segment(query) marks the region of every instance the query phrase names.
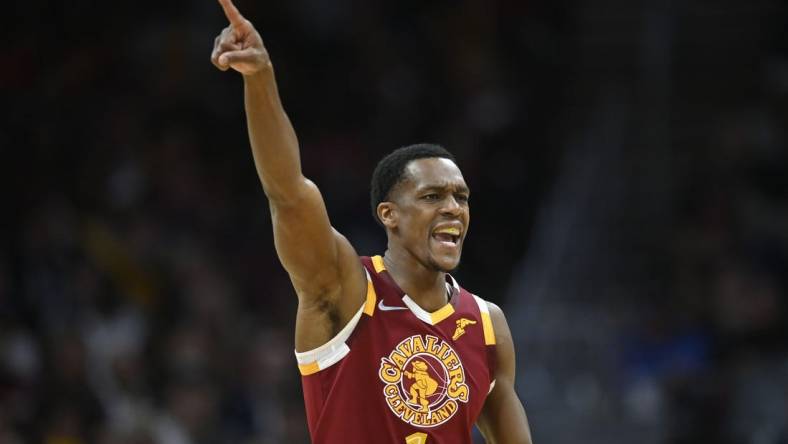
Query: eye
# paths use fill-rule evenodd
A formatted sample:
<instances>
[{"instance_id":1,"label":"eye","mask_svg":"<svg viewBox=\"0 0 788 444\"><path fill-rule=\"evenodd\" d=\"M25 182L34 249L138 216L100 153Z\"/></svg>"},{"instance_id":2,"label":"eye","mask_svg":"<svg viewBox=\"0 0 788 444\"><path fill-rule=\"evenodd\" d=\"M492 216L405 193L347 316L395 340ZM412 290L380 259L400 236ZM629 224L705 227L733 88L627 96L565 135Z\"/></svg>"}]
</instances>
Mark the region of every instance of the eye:
<instances>
[{"instance_id":1,"label":"eye","mask_svg":"<svg viewBox=\"0 0 788 444\"><path fill-rule=\"evenodd\" d=\"M458 202L464 203L468 203L469 199L469 195L465 194L457 194L456 193L455 198Z\"/></svg>"},{"instance_id":2,"label":"eye","mask_svg":"<svg viewBox=\"0 0 788 444\"><path fill-rule=\"evenodd\" d=\"M422 197L424 200L431 201L435 201L440 200L440 195L436 193L429 193L431 194L427 194Z\"/></svg>"}]
</instances>

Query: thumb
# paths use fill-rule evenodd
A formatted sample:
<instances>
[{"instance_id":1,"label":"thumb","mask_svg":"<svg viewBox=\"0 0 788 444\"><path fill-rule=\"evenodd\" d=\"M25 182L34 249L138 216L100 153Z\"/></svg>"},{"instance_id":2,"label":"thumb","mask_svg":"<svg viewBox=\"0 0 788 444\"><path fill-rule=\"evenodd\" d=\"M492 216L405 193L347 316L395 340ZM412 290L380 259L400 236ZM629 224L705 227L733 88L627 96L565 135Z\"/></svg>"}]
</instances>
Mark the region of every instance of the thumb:
<instances>
[{"instance_id":1,"label":"thumb","mask_svg":"<svg viewBox=\"0 0 788 444\"><path fill-rule=\"evenodd\" d=\"M253 62L258 55L256 50L252 48L248 48L243 50L229 51L224 53L220 56L218 60L219 64L223 66L227 66L231 65L235 63L239 63L246 62L246 63Z\"/></svg>"}]
</instances>

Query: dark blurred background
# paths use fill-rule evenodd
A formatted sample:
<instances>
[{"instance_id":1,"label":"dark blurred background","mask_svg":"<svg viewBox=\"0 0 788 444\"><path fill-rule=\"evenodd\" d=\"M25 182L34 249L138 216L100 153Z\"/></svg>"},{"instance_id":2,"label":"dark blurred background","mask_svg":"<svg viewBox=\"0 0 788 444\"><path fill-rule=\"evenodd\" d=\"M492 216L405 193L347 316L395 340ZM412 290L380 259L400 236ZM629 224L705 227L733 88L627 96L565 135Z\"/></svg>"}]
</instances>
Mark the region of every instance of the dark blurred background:
<instances>
[{"instance_id":1,"label":"dark blurred background","mask_svg":"<svg viewBox=\"0 0 788 444\"><path fill-rule=\"evenodd\" d=\"M304 170L322 188L334 225L349 237L361 254L383 253L386 239L369 214L368 183L375 161L395 147L422 141L441 143L456 154L472 189L473 222L457 277L465 287L505 307L518 350L518 385L537 443L703 443L788 444L788 285L788 6L778 0L658 0L272 1L238 0L239 9L260 29L276 65L281 95L300 137ZM4 205L0 235L0 443L123 444L303 443L308 441L293 345L294 294L274 252L267 206L247 147L240 75L216 71L208 60L214 38L226 24L219 5L211 1L15 2L2 16L0 179Z\"/></svg>"}]
</instances>

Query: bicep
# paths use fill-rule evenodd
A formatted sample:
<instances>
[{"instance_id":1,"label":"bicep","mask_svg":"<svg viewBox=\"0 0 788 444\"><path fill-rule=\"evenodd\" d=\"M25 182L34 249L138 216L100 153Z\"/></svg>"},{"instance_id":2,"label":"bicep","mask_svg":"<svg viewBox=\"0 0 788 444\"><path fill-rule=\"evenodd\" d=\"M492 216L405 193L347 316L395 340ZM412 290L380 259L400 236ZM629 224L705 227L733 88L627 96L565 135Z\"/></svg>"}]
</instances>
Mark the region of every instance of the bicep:
<instances>
[{"instance_id":1,"label":"bicep","mask_svg":"<svg viewBox=\"0 0 788 444\"><path fill-rule=\"evenodd\" d=\"M270 205L276 251L281 262L288 273L300 297L313 297L331 293L334 289L342 287L343 281L353 277L361 272L357 254L348 241L331 226L323 199L317 186L308 179L303 179L294 196L286 202L271 201Z\"/></svg>"},{"instance_id":2,"label":"bicep","mask_svg":"<svg viewBox=\"0 0 788 444\"><path fill-rule=\"evenodd\" d=\"M495 386L487 398L477 424L488 443L503 444L513 443L522 444L531 444L530 430L524 408L515 390L515 353L510 331L503 312L493 304L489 304L491 317L495 331L497 366L495 376Z\"/></svg>"}]
</instances>

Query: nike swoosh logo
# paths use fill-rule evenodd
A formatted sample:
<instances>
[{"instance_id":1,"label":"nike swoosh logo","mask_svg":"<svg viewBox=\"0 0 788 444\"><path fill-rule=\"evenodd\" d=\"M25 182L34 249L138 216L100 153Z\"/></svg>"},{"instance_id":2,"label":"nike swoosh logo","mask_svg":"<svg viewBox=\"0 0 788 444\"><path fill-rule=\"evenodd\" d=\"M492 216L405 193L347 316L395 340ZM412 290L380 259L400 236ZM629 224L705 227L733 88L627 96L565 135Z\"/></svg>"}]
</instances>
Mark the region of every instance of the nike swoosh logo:
<instances>
[{"instance_id":1,"label":"nike swoosh logo","mask_svg":"<svg viewBox=\"0 0 788 444\"><path fill-rule=\"evenodd\" d=\"M379 302L378 307L381 311L385 311L404 310L408 310L408 308L407 307L393 306L388 306L383 304L382 298Z\"/></svg>"}]
</instances>

